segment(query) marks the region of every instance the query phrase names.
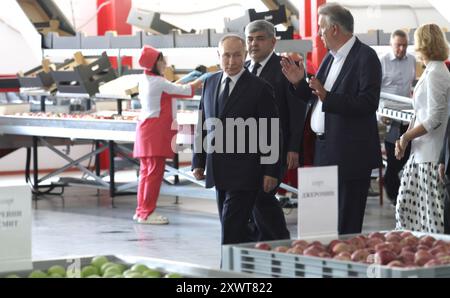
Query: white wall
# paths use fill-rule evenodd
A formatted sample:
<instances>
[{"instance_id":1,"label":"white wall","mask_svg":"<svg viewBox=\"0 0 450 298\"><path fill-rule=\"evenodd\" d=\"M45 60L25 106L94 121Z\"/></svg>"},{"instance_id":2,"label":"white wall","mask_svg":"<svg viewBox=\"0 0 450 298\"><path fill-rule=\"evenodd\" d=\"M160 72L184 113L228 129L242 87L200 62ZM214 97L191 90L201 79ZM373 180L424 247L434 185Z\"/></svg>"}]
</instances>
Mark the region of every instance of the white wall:
<instances>
[{"instance_id":1,"label":"white wall","mask_svg":"<svg viewBox=\"0 0 450 298\"><path fill-rule=\"evenodd\" d=\"M41 44L41 38L23 11L15 0L2 0L0 3L0 34L2 42L0 49L0 74L14 74L23 70L27 70L40 64L42 59Z\"/></svg>"}]
</instances>

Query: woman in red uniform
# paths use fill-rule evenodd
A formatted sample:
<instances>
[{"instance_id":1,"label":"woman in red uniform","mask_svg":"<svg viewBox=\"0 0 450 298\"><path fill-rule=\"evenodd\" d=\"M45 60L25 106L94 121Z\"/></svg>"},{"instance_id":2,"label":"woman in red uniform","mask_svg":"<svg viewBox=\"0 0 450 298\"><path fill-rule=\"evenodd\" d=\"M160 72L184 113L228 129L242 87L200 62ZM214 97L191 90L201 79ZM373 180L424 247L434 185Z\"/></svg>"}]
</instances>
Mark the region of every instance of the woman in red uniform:
<instances>
[{"instance_id":1,"label":"woman in red uniform","mask_svg":"<svg viewBox=\"0 0 450 298\"><path fill-rule=\"evenodd\" d=\"M167 218L154 212L159 194L165 168L165 158L173 158L174 154L171 143L178 132L171 127L178 127L173 124L176 118L176 98L188 98L193 97L195 89L201 87L202 81L198 79L186 85L182 85L170 82L162 76L166 67L166 62L161 52L149 46L144 46L139 63L145 70L139 83L139 96L142 108L136 130L136 138L134 146L134 158L140 158L140 172L137 199L137 208L133 219L142 224L168 224L169 222Z\"/></svg>"}]
</instances>

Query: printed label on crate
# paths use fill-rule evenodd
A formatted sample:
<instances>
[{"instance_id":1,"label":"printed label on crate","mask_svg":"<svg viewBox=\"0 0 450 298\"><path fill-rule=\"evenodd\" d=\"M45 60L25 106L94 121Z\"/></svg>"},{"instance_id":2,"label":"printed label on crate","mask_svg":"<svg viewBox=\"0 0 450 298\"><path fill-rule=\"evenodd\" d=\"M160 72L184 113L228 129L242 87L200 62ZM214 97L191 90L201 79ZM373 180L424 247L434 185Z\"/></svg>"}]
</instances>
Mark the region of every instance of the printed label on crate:
<instances>
[{"instance_id":1,"label":"printed label on crate","mask_svg":"<svg viewBox=\"0 0 450 298\"><path fill-rule=\"evenodd\" d=\"M337 166L331 166L327 167L299 168L298 173L298 238L313 236L319 236L324 235L337 236L338 210L338 181L337 176L338 170Z\"/></svg>"},{"instance_id":2,"label":"printed label on crate","mask_svg":"<svg viewBox=\"0 0 450 298\"><path fill-rule=\"evenodd\" d=\"M0 192L0 272L7 272L25 270L29 270L32 268L31 255L31 194L30 189L26 186L17 186L13 187L1 187Z\"/></svg>"}]
</instances>

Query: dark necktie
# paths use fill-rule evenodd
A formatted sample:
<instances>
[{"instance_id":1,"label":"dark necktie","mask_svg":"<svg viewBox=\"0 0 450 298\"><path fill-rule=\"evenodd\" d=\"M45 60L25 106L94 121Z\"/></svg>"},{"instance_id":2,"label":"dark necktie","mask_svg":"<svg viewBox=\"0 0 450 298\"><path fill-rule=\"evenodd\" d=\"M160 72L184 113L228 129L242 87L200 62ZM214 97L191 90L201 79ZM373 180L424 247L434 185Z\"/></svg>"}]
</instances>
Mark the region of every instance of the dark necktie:
<instances>
[{"instance_id":1,"label":"dark necktie","mask_svg":"<svg viewBox=\"0 0 450 298\"><path fill-rule=\"evenodd\" d=\"M261 66L261 63L260 65L257 61L257 63L255 63L251 73L257 76L257 72L258 70Z\"/></svg>"},{"instance_id":2,"label":"dark necktie","mask_svg":"<svg viewBox=\"0 0 450 298\"><path fill-rule=\"evenodd\" d=\"M229 84L231 80L229 77L227 77L225 82L225 86L222 92L222 93L219 94L218 101L218 111L217 116L220 116L222 113L225 106L227 100L229 96Z\"/></svg>"}]
</instances>

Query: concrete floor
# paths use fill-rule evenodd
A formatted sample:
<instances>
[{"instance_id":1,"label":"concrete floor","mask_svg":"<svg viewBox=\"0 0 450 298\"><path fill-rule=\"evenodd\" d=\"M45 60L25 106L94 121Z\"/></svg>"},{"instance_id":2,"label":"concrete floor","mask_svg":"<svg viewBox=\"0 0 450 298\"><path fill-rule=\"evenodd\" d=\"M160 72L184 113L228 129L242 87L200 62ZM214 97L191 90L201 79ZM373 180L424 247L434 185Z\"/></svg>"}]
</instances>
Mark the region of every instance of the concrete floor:
<instances>
[{"instance_id":1,"label":"concrete floor","mask_svg":"<svg viewBox=\"0 0 450 298\"><path fill-rule=\"evenodd\" d=\"M33 203L32 250L33 260L39 260L77 255L83 256L116 254L153 257L201 265L213 268L219 268L220 260L220 227L214 198L212 191L201 198L183 197L196 192L189 187L181 188L165 185L162 190L163 194L158 201L158 211L169 218L171 224L164 226L140 225L132 222L135 206L135 196L121 196L115 198L115 208L111 208L111 201L106 191L101 191L98 197L96 189L75 187L67 187L63 196L46 196ZM386 200L384 206L380 207L377 197L369 197L365 216L364 231L394 229L394 210ZM296 208L285 212L292 238L296 238L297 234ZM22 184L23 177L12 177L9 181L2 177L0 185ZM180 194L179 203L175 204L174 194Z\"/></svg>"}]
</instances>

